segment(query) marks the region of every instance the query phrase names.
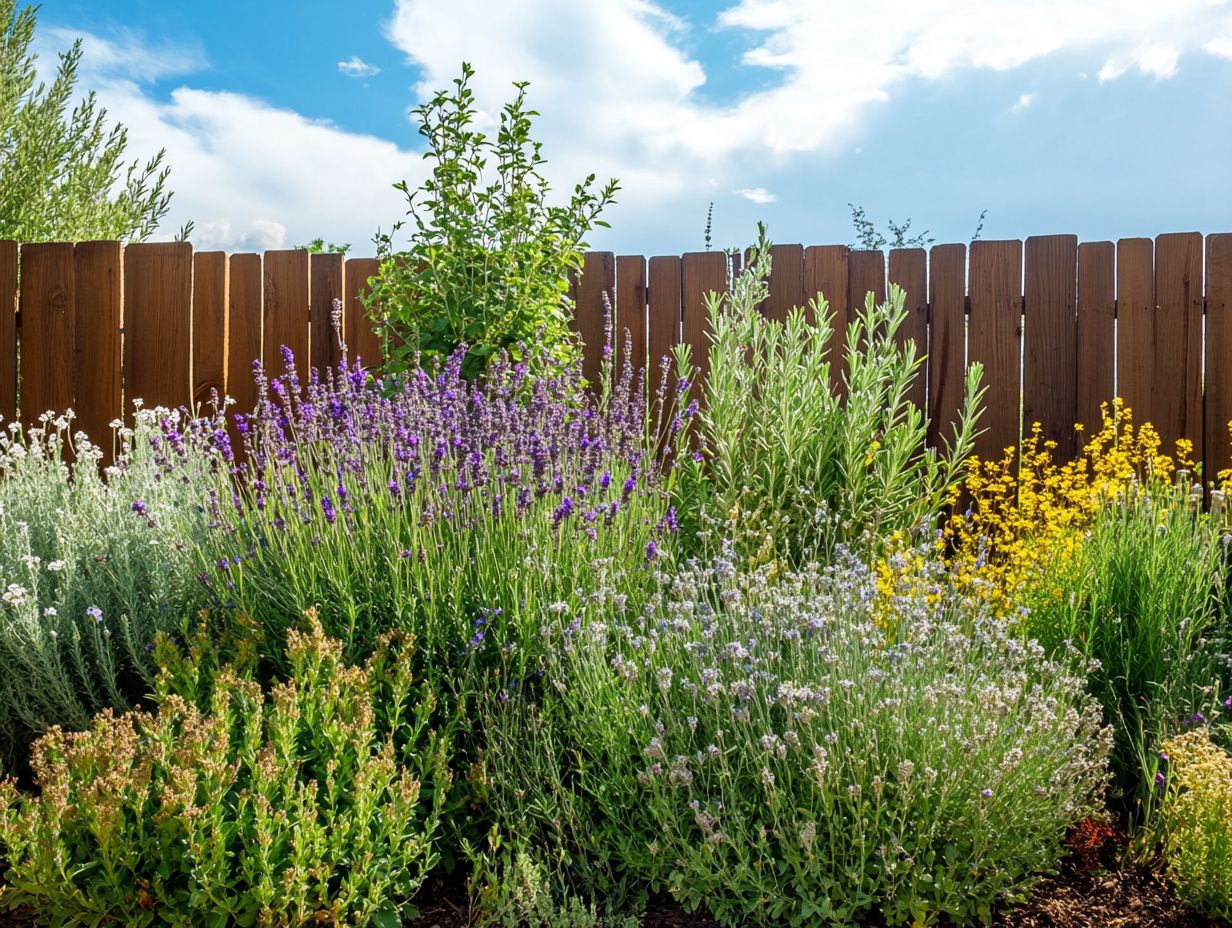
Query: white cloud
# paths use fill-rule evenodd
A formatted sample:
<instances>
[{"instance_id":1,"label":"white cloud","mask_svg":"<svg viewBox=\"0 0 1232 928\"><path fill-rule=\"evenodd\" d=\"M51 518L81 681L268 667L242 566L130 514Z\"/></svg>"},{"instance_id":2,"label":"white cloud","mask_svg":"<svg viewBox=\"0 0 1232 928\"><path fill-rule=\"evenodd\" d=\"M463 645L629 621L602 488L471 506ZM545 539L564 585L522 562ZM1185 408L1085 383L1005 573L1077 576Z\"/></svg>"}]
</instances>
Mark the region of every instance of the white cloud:
<instances>
[{"instance_id":1,"label":"white cloud","mask_svg":"<svg viewBox=\"0 0 1232 928\"><path fill-rule=\"evenodd\" d=\"M161 229L168 236L189 219L195 222L194 243L203 248L250 250L289 247L319 236L354 243L357 254L373 253L368 244L379 225L387 228L406 211L404 196L391 188L394 181L406 178L414 186L423 169L420 155L381 138L346 131L327 121L311 119L245 95L179 87L165 99L157 99L138 81L180 72L201 61L85 34L80 85L96 90L110 117L128 127L128 158L144 158L164 147L171 170L172 208ZM143 61L134 71L129 64Z\"/></svg>"},{"instance_id":2,"label":"white cloud","mask_svg":"<svg viewBox=\"0 0 1232 928\"><path fill-rule=\"evenodd\" d=\"M1133 72L1163 80L1183 69L1186 55L1203 54L1232 58L1232 0L1025 0L984 4L974 16L970 0L874 0L837 6L809 0L733 0L718 12L687 23L649 0L527 0L499 5L488 0L396 0L386 36L419 71L418 99L452 83L464 58L476 67L475 89L486 129L512 94L511 82L526 79L552 181L560 191L590 173L621 178L620 204L608 218L624 226L661 222L664 211L702 198L699 185L731 190L753 171L770 173L796 155L824 156L857 149L870 114L912 84L987 70L1007 71L1053 57L1107 82ZM130 128L130 154L139 156L166 146L176 195L167 231L193 217L202 239L217 247L255 247L325 238L362 243L404 212L404 201L389 185L405 177L414 187L424 168L418 154L379 137L351 132L244 95L193 89L190 75L206 63L192 48L147 47L131 32L107 39L87 35L85 64L105 106ZM748 70L750 91L723 100L700 93L708 79L701 60L715 29L737 34L748 50L737 65ZM152 96L147 83L180 75L183 85L167 96ZM370 65L357 57L339 62L340 72L357 75ZM766 190L745 187L736 193L758 205ZM1014 108L1028 107L1036 97L1024 93Z\"/></svg>"},{"instance_id":3,"label":"white cloud","mask_svg":"<svg viewBox=\"0 0 1232 928\"><path fill-rule=\"evenodd\" d=\"M351 58L337 62L337 68L339 72L350 77L359 78L374 76L380 73L380 68L364 61L358 56L352 56Z\"/></svg>"},{"instance_id":4,"label":"white cloud","mask_svg":"<svg viewBox=\"0 0 1232 928\"><path fill-rule=\"evenodd\" d=\"M777 196L767 190L763 187L757 187L753 188L745 188L734 190L733 194L741 197L755 204L762 205L773 203L777 201Z\"/></svg>"},{"instance_id":5,"label":"white cloud","mask_svg":"<svg viewBox=\"0 0 1232 928\"><path fill-rule=\"evenodd\" d=\"M1034 93L1022 93L1011 109L1017 111L1021 111L1030 107L1039 96Z\"/></svg>"}]
</instances>

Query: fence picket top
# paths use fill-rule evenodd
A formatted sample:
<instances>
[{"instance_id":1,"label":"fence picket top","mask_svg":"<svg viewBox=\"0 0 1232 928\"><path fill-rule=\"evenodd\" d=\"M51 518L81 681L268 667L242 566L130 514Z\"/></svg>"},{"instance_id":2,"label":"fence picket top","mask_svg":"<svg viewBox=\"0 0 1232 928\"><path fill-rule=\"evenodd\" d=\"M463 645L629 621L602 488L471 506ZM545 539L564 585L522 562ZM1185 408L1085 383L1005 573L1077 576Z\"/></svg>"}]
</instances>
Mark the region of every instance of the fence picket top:
<instances>
[{"instance_id":1,"label":"fence picket top","mask_svg":"<svg viewBox=\"0 0 1232 928\"><path fill-rule=\"evenodd\" d=\"M962 404L967 362L966 293L967 247L961 243L933 246L929 253L929 293L930 311L929 350L929 444L939 448L952 438Z\"/></svg>"},{"instance_id":2,"label":"fence picket top","mask_svg":"<svg viewBox=\"0 0 1232 928\"><path fill-rule=\"evenodd\" d=\"M1116 246L1111 241L1083 243L1078 246L1078 281L1076 379L1076 423L1081 424L1087 436L1098 430L1102 422L1101 406L1116 397ZM1076 441L1075 451L1081 451L1082 441Z\"/></svg>"},{"instance_id":3,"label":"fence picket top","mask_svg":"<svg viewBox=\"0 0 1232 928\"><path fill-rule=\"evenodd\" d=\"M1232 234L1211 234L1206 241L1205 289L1206 293L1206 362L1205 366L1203 479L1208 481L1215 480L1221 471L1232 467L1232 365L1232 278Z\"/></svg>"},{"instance_id":4,"label":"fence picket top","mask_svg":"<svg viewBox=\"0 0 1232 928\"><path fill-rule=\"evenodd\" d=\"M74 244L65 242L23 244L20 249L21 288L20 293L22 366L20 374L21 415L25 426L33 425L45 411L62 412L76 404L74 361L76 339L75 326L75 289Z\"/></svg>"},{"instance_id":5,"label":"fence picket top","mask_svg":"<svg viewBox=\"0 0 1232 928\"><path fill-rule=\"evenodd\" d=\"M0 240L0 421L12 421L16 414L17 384L17 298L19 247L17 242L10 240Z\"/></svg>"},{"instance_id":6,"label":"fence picket top","mask_svg":"<svg viewBox=\"0 0 1232 928\"><path fill-rule=\"evenodd\" d=\"M1057 454L1068 460L1073 456L1075 447L1074 425L1077 415L1077 288L1078 268L1077 237L1073 235L1030 236L1026 241L1024 253L1025 263L1023 290L1023 429L1030 429L1038 420L1045 440L1056 443Z\"/></svg>"}]
</instances>

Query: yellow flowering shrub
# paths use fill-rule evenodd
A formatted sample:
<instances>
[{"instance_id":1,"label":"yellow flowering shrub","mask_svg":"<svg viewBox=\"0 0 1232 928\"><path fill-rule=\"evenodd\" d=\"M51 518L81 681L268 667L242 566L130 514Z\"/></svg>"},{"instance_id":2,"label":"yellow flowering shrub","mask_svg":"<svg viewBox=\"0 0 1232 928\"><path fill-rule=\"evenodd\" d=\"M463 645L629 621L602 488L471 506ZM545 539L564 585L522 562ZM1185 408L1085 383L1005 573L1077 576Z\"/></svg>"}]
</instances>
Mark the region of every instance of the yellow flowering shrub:
<instances>
[{"instance_id":1,"label":"yellow flowering shrub","mask_svg":"<svg viewBox=\"0 0 1232 928\"><path fill-rule=\"evenodd\" d=\"M1199 729L1165 741L1163 755L1167 763L1166 795L1162 810L1168 868L1182 900L1214 918L1226 919L1232 916L1232 757L1212 742L1206 729Z\"/></svg>"},{"instance_id":2,"label":"yellow flowering shrub","mask_svg":"<svg viewBox=\"0 0 1232 928\"><path fill-rule=\"evenodd\" d=\"M1162 454L1159 434L1148 422L1135 427L1131 410L1119 399L1102 407L1102 427L1084 444L1082 455L1064 464L1055 460L1056 442L1044 439L1038 422L1024 439L1019 454L1009 447L1000 461L971 460L963 486L950 497L953 513L944 525L937 541L958 587L984 590L999 614L1006 615L1023 604L1024 589L1048 569L1049 578L1061 578L1076 559L1085 533L1099 509L1110 500L1122 498L1137 487L1152 491L1168 487L1194 471L1192 443L1178 440L1174 455ZM1062 583L1050 591L1033 591L1035 595L1062 594Z\"/></svg>"}]
</instances>

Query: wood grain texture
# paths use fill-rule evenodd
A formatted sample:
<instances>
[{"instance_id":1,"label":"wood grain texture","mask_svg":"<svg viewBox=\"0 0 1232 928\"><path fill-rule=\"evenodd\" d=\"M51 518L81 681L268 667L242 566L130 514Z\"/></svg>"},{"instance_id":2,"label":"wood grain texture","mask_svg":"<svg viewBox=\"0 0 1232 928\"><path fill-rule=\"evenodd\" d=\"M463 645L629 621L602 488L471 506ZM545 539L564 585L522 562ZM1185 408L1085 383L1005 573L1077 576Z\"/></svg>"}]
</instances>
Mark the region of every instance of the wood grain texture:
<instances>
[{"instance_id":1,"label":"wood grain texture","mask_svg":"<svg viewBox=\"0 0 1232 928\"><path fill-rule=\"evenodd\" d=\"M75 309L74 246L70 243L24 244L21 249L21 417L25 425L35 424L44 412L62 413L75 404Z\"/></svg>"},{"instance_id":2,"label":"wood grain texture","mask_svg":"<svg viewBox=\"0 0 1232 928\"><path fill-rule=\"evenodd\" d=\"M1206 291L1206 333L1205 432L1203 477L1208 482L1217 479L1220 472L1232 467L1232 321L1232 234L1215 234L1207 237L1205 285Z\"/></svg>"},{"instance_id":3,"label":"wood grain texture","mask_svg":"<svg viewBox=\"0 0 1232 928\"><path fill-rule=\"evenodd\" d=\"M1154 263L1154 243L1147 238L1120 239L1117 244L1117 392L1130 408L1137 422L1150 421L1155 411L1154 393L1156 382Z\"/></svg>"},{"instance_id":4,"label":"wood grain texture","mask_svg":"<svg viewBox=\"0 0 1232 928\"><path fill-rule=\"evenodd\" d=\"M1056 460L1067 461L1074 458L1077 412L1077 237L1072 235L1028 237L1025 247L1023 362L1023 428L1029 430L1038 420L1045 440L1056 443Z\"/></svg>"},{"instance_id":5,"label":"wood grain texture","mask_svg":"<svg viewBox=\"0 0 1232 928\"><path fill-rule=\"evenodd\" d=\"M193 331L192 350L194 404L204 406L209 403L214 392L220 397L226 394L229 342L229 261L225 252L198 252L194 256L193 289Z\"/></svg>"},{"instance_id":6,"label":"wood grain texture","mask_svg":"<svg viewBox=\"0 0 1232 928\"><path fill-rule=\"evenodd\" d=\"M266 251L264 258L264 325L263 336L266 368L272 377L284 373L283 348L291 349L296 367L306 374L310 361L310 305L309 253L303 250Z\"/></svg>"},{"instance_id":7,"label":"wood grain texture","mask_svg":"<svg viewBox=\"0 0 1232 928\"><path fill-rule=\"evenodd\" d=\"M929 341L929 446L943 448L952 438L962 405L966 366L966 246L961 244L935 245L930 252L929 275L930 328Z\"/></svg>"},{"instance_id":8,"label":"wood grain texture","mask_svg":"<svg viewBox=\"0 0 1232 928\"><path fill-rule=\"evenodd\" d=\"M926 411L927 397L928 308L927 273L927 254L923 248L894 249L889 253L888 278L890 283L898 285L904 291L906 318L895 336L899 344L914 342L917 357L924 358L908 393L908 399L922 411Z\"/></svg>"},{"instance_id":9,"label":"wood grain texture","mask_svg":"<svg viewBox=\"0 0 1232 928\"><path fill-rule=\"evenodd\" d=\"M116 241L78 242L74 250L75 369L73 387L75 393L74 408L78 416L73 428L85 431L104 454L103 465L111 463L114 450L112 421L123 418L122 391L123 247Z\"/></svg>"},{"instance_id":10,"label":"wood grain texture","mask_svg":"<svg viewBox=\"0 0 1232 928\"><path fill-rule=\"evenodd\" d=\"M577 330L583 345L583 375L592 386L597 388L600 380L609 311L615 307L615 257L612 252L586 252L581 276L577 282L576 316Z\"/></svg>"},{"instance_id":11,"label":"wood grain texture","mask_svg":"<svg viewBox=\"0 0 1232 928\"><path fill-rule=\"evenodd\" d=\"M678 257L651 257L648 263L648 365L647 387L652 394L664 387L663 374L665 358L668 365L668 388L672 382L674 363L671 357L673 349L681 340L682 259Z\"/></svg>"},{"instance_id":12,"label":"wood grain texture","mask_svg":"<svg viewBox=\"0 0 1232 928\"><path fill-rule=\"evenodd\" d=\"M853 313L865 308L867 293L873 293L875 301L879 304L884 301L886 292L886 261L884 252L880 250L851 250L849 254L849 288L848 305Z\"/></svg>"},{"instance_id":13,"label":"wood grain texture","mask_svg":"<svg viewBox=\"0 0 1232 928\"><path fill-rule=\"evenodd\" d=\"M644 256L621 256L616 258L616 306L615 337L617 352L618 376L622 376L625 362L629 362L634 377L633 384L644 374L647 362L647 268Z\"/></svg>"},{"instance_id":14,"label":"wood grain texture","mask_svg":"<svg viewBox=\"0 0 1232 928\"><path fill-rule=\"evenodd\" d=\"M709 350L710 346L708 300L711 293L721 294L727 291L727 264L724 254L715 252L687 253L682 256L681 292L682 310L682 340L693 346L694 383L691 396L704 403L703 385L709 370Z\"/></svg>"},{"instance_id":15,"label":"wood grain texture","mask_svg":"<svg viewBox=\"0 0 1232 928\"><path fill-rule=\"evenodd\" d=\"M263 305L263 272L261 255L245 253L231 255L229 260L228 315L227 393L235 400L234 411L243 414L251 413L255 407L257 397L253 371L253 361L262 361Z\"/></svg>"},{"instance_id":16,"label":"wood grain texture","mask_svg":"<svg viewBox=\"0 0 1232 928\"><path fill-rule=\"evenodd\" d=\"M193 269L192 248L188 243L131 244L124 250L124 346L125 402L131 408L131 401L140 397L146 407L161 405L175 407L192 402L192 287Z\"/></svg>"},{"instance_id":17,"label":"wood grain texture","mask_svg":"<svg viewBox=\"0 0 1232 928\"><path fill-rule=\"evenodd\" d=\"M783 322L793 308L806 306L804 270L804 247L797 244L772 245L770 252L771 262L771 272L769 280L769 297L758 307L767 318Z\"/></svg>"},{"instance_id":18,"label":"wood grain texture","mask_svg":"<svg viewBox=\"0 0 1232 928\"><path fill-rule=\"evenodd\" d=\"M17 382L17 295L19 246L15 241L0 240L0 422L6 423L15 419L16 412Z\"/></svg>"},{"instance_id":19,"label":"wood grain texture","mask_svg":"<svg viewBox=\"0 0 1232 928\"><path fill-rule=\"evenodd\" d=\"M1203 239L1200 233L1160 234L1155 243L1156 338L1156 382L1153 394L1154 401L1153 421L1163 440L1163 452L1172 453L1176 440L1187 439L1201 461L1203 442L1202 378L1203 279Z\"/></svg>"},{"instance_id":20,"label":"wood grain texture","mask_svg":"<svg viewBox=\"0 0 1232 928\"><path fill-rule=\"evenodd\" d=\"M987 385L982 422L985 432L976 439L975 454L984 459L1000 458L1007 447L1017 447L1020 427L1020 410L1019 357L1022 308L1022 242L1014 241L976 241L971 244L969 276L970 313L968 335L968 364L979 362L985 366Z\"/></svg>"},{"instance_id":21,"label":"wood grain texture","mask_svg":"<svg viewBox=\"0 0 1232 928\"><path fill-rule=\"evenodd\" d=\"M346 327L349 359L352 365L358 359L365 368L379 368L383 362L381 340L377 334L375 321L364 301L370 290L368 281L379 273L380 265L378 259L354 258L346 261L344 279Z\"/></svg>"},{"instance_id":22,"label":"wood grain texture","mask_svg":"<svg viewBox=\"0 0 1232 928\"><path fill-rule=\"evenodd\" d=\"M831 324L831 335L827 352L831 373L831 388L842 394L845 389L845 361L846 329L851 317L847 301L849 273L849 250L846 246L810 246L804 250L804 276L806 305L815 300L824 299ZM810 307L808 317L811 322L817 322Z\"/></svg>"},{"instance_id":23,"label":"wood grain texture","mask_svg":"<svg viewBox=\"0 0 1232 928\"><path fill-rule=\"evenodd\" d=\"M344 296L344 256L339 253L310 254L309 265L310 289L309 297L310 303L310 352L313 366L323 374L328 369L335 367L340 359L341 351L333 320L333 304L335 300L342 301ZM341 333L345 334L345 319L346 309L344 304Z\"/></svg>"},{"instance_id":24,"label":"wood grain texture","mask_svg":"<svg viewBox=\"0 0 1232 928\"><path fill-rule=\"evenodd\" d=\"M1116 248L1112 242L1094 242L1081 244L1078 249L1078 282L1076 380L1076 421L1084 426L1083 434L1089 437L1102 426L1101 406L1116 397L1116 296Z\"/></svg>"}]
</instances>

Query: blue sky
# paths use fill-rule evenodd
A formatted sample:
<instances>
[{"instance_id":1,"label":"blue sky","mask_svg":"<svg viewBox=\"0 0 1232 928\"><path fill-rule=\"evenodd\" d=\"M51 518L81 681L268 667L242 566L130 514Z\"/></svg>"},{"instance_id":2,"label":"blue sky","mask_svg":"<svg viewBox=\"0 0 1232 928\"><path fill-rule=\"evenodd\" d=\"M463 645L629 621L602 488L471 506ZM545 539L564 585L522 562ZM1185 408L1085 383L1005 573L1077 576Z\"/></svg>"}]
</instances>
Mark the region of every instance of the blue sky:
<instances>
[{"instance_id":1,"label":"blue sky","mask_svg":"<svg viewBox=\"0 0 1232 928\"><path fill-rule=\"evenodd\" d=\"M862 204L877 223L910 217L939 241L967 240L984 208L988 239L1070 231L1087 240L1188 230L1232 232L1232 0L1054 0L831 3L826 0L448 0L177 2L173 0L48 0L40 12L40 48L47 63L77 35L86 40L83 80L129 128L133 156L167 147L176 197L166 232L194 219L197 246L232 250L289 247L319 235L371 254L371 237L405 212L392 182L422 178L421 147L409 112L432 88L447 85L465 58L476 67L479 102L492 113L508 98L510 81L527 78L554 184L562 192L588 172L618 177L624 189L590 244L624 253L666 254L701 249L707 203L714 201L716 246L744 244L762 218L776 241L831 243L852 240L848 202Z\"/></svg>"}]
</instances>

